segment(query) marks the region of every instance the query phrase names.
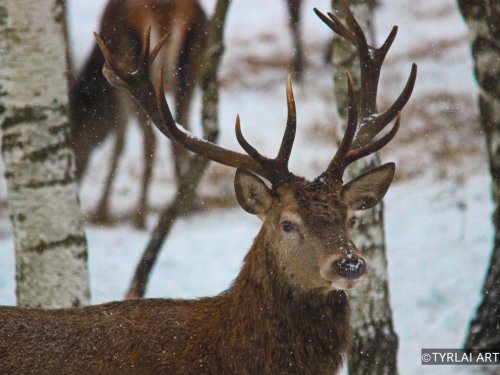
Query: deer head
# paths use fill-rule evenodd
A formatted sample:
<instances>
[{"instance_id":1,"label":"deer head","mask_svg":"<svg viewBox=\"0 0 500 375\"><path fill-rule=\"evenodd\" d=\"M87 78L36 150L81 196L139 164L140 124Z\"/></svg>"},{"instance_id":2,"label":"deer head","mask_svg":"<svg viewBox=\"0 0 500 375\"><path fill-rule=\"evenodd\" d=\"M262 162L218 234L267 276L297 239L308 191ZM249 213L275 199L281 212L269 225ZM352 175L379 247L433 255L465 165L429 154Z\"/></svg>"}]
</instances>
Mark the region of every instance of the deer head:
<instances>
[{"instance_id":1,"label":"deer head","mask_svg":"<svg viewBox=\"0 0 500 375\"><path fill-rule=\"evenodd\" d=\"M351 288L367 274L368 266L351 238L351 230L356 221L355 212L371 208L382 200L394 177L395 167L393 163L387 163L362 175L347 183L343 181L344 170L352 162L377 151L388 143L397 133L400 123L400 112L410 98L416 78L416 67L414 63L406 85L397 99L385 112L376 113L376 99L380 69L384 59L396 35L397 27L393 29L380 49L369 46L363 32L344 2L347 27L333 14L325 15L315 9L317 15L334 31L357 48L361 69L360 106L358 103L350 74L346 73L349 107L346 132L336 152L326 170L312 182L290 173L288 165L296 130L296 111L290 76L286 85L288 115L286 127L280 148L275 158L267 158L249 144L242 134L239 117L236 118L236 138L246 154L235 152L198 138L187 131L175 122L165 98L163 87L163 74L161 69L155 91L149 76L149 66L161 47L162 41L149 53L149 31L145 36L138 67L123 67L113 57L102 40L94 34L106 61L104 73L111 84L127 89L138 102L157 128L172 141L177 142L193 153L204 156L216 162L236 168L235 189L237 200L244 210L259 217L263 223L263 230L267 235L268 244L258 251L269 251L275 262L290 284L306 291L317 290L327 292L331 290ZM394 120L394 125L385 135L377 136Z\"/></svg>"}]
</instances>

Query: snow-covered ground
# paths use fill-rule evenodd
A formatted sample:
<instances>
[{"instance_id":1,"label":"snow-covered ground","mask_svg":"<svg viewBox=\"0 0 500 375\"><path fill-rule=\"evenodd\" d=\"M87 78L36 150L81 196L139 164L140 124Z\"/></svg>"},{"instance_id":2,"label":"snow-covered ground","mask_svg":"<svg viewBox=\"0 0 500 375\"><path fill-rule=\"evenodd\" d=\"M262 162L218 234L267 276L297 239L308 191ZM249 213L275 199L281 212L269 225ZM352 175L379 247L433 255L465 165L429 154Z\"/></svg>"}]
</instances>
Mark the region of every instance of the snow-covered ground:
<instances>
[{"instance_id":1,"label":"snow-covered ground","mask_svg":"<svg viewBox=\"0 0 500 375\"><path fill-rule=\"evenodd\" d=\"M419 65L419 79L411 102L403 114L403 130L383 154L384 160L397 160L399 178L386 196L386 221L391 299L396 330L400 339L400 373L405 374L437 374L474 373L475 368L421 367L420 348L456 348L461 346L469 320L475 311L491 248L492 228L490 221L492 205L482 136L477 123L476 88L472 75L472 64L467 47L466 29L453 0L432 1L384 0L378 9L376 17L377 39L382 40L393 24L399 24L399 35L390 52L382 80L380 106L394 99L403 85L413 60ZM233 129L235 113L241 114L243 131L258 148L271 155L276 152L284 126L286 113L284 94L285 66L289 60L291 49L284 0L239 0L232 3L227 26L227 51L222 65L221 120L220 144L238 150ZM215 209L182 218L176 223L154 270L147 295L151 297L192 297L216 294L227 288L239 269L242 259L259 227L259 221L239 208ZM313 17L312 7L328 10L330 0L306 0L304 6L303 33L308 64L304 82L295 85L299 120L299 128L291 164L292 170L307 177L314 177L326 166L334 151L332 124L335 120L330 68L320 62L331 32ZM93 303L122 299L157 215L150 214L147 231L135 230L124 218L109 228L87 225L92 296ZM140 132L132 125L112 198L113 212L122 218L134 208L141 168ZM104 0L70 0L70 32L76 64L81 65L92 43L91 31L96 30ZM5 183L0 178L0 304L15 304L13 247L6 207ZM110 140L96 153L81 193L84 212L90 213L98 198L106 172L97 166L108 163L112 144ZM166 142L161 143L149 205L157 211L169 200L173 192L172 177ZM232 170L212 164L200 190L201 196L214 197L232 193ZM193 109L193 119L197 118L199 107L197 102ZM202 0L209 10L214 0Z\"/></svg>"}]
</instances>

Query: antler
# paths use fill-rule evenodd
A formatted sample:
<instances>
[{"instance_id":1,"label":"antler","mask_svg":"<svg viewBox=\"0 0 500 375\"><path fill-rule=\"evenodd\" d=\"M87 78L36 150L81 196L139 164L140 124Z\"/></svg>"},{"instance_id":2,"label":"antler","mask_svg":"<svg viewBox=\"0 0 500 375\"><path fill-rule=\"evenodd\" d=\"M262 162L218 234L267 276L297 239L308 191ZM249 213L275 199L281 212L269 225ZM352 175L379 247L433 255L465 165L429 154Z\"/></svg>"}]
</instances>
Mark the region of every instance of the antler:
<instances>
[{"instance_id":1,"label":"antler","mask_svg":"<svg viewBox=\"0 0 500 375\"><path fill-rule=\"evenodd\" d=\"M354 97L354 93L351 76L347 75L349 99L349 116L346 132L337 152L323 175L341 180L345 168L354 161L377 151L386 145L395 135L399 129L400 123L400 112L409 100L415 83L417 72L417 66L413 63L410 75L404 88L394 103L385 111L378 114L376 106L377 91L381 68L387 53L397 35L397 26L393 27L386 40L381 47L377 49L369 45L365 35L349 8L346 0L343 3L344 12L346 16L347 26L335 15L328 13L328 17L315 8L315 12L320 19L336 33L354 46L357 50L360 63L361 76L360 99L360 128L356 134L357 122L352 112L358 111ZM375 137L396 117L395 124L387 134L374 141Z\"/></svg>"},{"instance_id":2,"label":"antler","mask_svg":"<svg viewBox=\"0 0 500 375\"><path fill-rule=\"evenodd\" d=\"M144 37L142 50L135 68L130 70L120 66L97 33L93 33L106 61L102 72L110 83L117 87L124 88L132 95L159 130L168 138L183 145L188 150L216 162L235 168L244 168L267 179L273 184L284 182L295 177L288 171L288 164L296 131L296 111L290 75L287 80L286 89L288 114L286 128L279 151L275 159L268 158L259 153L242 135L239 115L236 119L235 129L238 142L247 154L239 153L222 147L194 136L175 122L164 94L162 68L155 90L149 76L150 64L154 61L167 37L163 37L150 55L150 28ZM395 25L381 48L377 49L368 45L365 35L344 0L344 9L348 27L344 25L335 15L328 13L328 17L315 8L316 15L335 32L356 47L359 55L361 71L360 107L359 114L351 75L347 73L349 108L347 129L339 147L323 176L341 180L345 168L353 161L377 151L388 143L396 134L400 125L400 112L410 98L416 79L417 68L414 63L408 80L398 99L384 112L379 114L376 110L376 99L381 66L397 32ZM396 117L395 123L391 130L377 140L374 138ZM358 132L358 116L361 124Z\"/></svg>"},{"instance_id":3,"label":"antler","mask_svg":"<svg viewBox=\"0 0 500 375\"><path fill-rule=\"evenodd\" d=\"M123 88L129 91L130 93L148 115L154 123L161 121L161 116L157 109L157 105L154 99L154 89L149 78L149 70L150 66L154 61L164 43L168 39L169 33L164 36L150 54L150 41L151 27L149 27L144 35L141 52L138 58L137 66L129 71L118 63L109 50L104 42L97 33L93 33L97 43L105 59L105 63L103 69L103 74L110 84L118 88Z\"/></svg>"},{"instance_id":4,"label":"antler","mask_svg":"<svg viewBox=\"0 0 500 375\"><path fill-rule=\"evenodd\" d=\"M129 70L120 66L98 34L93 34L105 58L105 65L102 71L109 83L116 87L126 89L139 104L155 125L164 135L173 141L181 144L187 149L192 152L224 165L237 168L244 168L265 178L273 184L284 182L294 177L288 170L288 164L296 131L296 111L290 75L288 77L286 87L287 104L288 114L286 128L277 157L273 159L265 157L246 141L241 131L239 115L236 119L235 129L238 142L248 155L229 150L195 136L189 132L175 121L165 98L163 84L163 69L161 69L155 90L149 76L150 66L158 54L168 35L162 38L151 54L149 53L150 45L150 27L145 34L141 54L136 68Z\"/></svg>"}]
</instances>

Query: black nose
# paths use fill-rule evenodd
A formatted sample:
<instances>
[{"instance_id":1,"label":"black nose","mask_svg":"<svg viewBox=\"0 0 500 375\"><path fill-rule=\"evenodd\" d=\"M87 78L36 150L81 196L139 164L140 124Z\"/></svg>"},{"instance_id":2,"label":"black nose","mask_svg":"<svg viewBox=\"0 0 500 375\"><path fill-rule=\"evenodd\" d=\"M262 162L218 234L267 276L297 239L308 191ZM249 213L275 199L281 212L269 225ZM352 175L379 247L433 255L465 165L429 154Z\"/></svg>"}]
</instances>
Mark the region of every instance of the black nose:
<instances>
[{"instance_id":1,"label":"black nose","mask_svg":"<svg viewBox=\"0 0 500 375\"><path fill-rule=\"evenodd\" d=\"M352 280L356 279L363 275L366 271L366 266L365 262L362 258L354 257L349 258L343 258L335 262L334 266L338 274L345 278L345 279Z\"/></svg>"}]
</instances>

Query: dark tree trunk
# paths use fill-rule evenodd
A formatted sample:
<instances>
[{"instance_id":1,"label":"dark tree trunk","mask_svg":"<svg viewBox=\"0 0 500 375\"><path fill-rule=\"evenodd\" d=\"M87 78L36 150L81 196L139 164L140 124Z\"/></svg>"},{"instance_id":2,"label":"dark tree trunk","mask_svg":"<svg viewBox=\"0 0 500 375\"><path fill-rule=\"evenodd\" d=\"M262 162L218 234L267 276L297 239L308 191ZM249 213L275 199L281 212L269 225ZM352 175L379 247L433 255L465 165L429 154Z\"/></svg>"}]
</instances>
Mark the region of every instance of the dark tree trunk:
<instances>
[{"instance_id":1,"label":"dark tree trunk","mask_svg":"<svg viewBox=\"0 0 500 375\"><path fill-rule=\"evenodd\" d=\"M397 374L397 361L398 339L393 327L392 312L389 299L387 265L383 212L383 205L381 204L363 213L360 217L360 224L354 233L355 242L363 252L363 256L372 267L367 283L349 292L352 308L351 323L353 330L352 346L348 358L349 375L370 375ZM338 131L340 140L345 129L348 107L346 89L345 71L349 70L353 76L355 84L358 89L360 80L359 63L356 53L352 47L335 34L333 44L333 71L338 113L340 119ZM356 18L368 35L373 35L373 1L351 0L349 5ZM347 170L346 181L380 165L380 156L376 153L357 162ZM334 0L332 4L334 13L343 18L342 0Z\"/></svg>"},{"instance_id":2,"label":"dark tree trunk","mask_svg":"<svg viewBox=\"0 0 500 375\"><path fill-rule=\"evenodd\" d=\"M493 217L495 233L491 259L489 267L483 287L482 300L470 325L465 344L466 348L500 348L500 342L500 59L500 2L496 0L459 0L458 4L468 26L472 45L472 52L475 64L474 71L477 82L480 88L479 93L480 122L486 136L490 170L492 178L492 193L495 204L495 211Z\"/></svg>"}]
</instances>

